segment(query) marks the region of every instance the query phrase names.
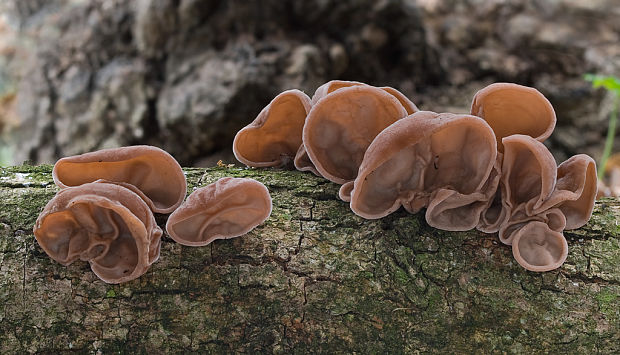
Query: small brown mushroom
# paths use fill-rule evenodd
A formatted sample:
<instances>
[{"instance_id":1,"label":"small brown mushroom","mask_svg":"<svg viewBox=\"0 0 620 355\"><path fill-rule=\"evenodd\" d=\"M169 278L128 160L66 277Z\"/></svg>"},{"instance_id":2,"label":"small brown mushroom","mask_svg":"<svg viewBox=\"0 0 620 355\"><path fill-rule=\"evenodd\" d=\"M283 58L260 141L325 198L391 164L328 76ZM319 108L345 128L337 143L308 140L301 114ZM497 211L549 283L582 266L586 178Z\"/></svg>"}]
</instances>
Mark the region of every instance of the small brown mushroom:
<instances>
[{"instance_id":1,"label":"small brown mushroom","mask_svg":"<svg viewBox=\"0 0 620 355\"><path fill-rule=\"evenodd\" d=\"M350 81L332 80L320 86L315 92L312 98L312 105L316 104L321 99L339 89L354 86L370 86L367 84L354 81ZM378 87L383 90L384 90L396 98L406 110L408 115L420 111L414 103L398 90L391 87Z\"/></svg>"},{"instance_id":2,"label":"small brown mushroom","mask_svg":"<svg viewBox=\"0 0 620 355\"><path fill-rule=\"evenodd\" d=\"M514 217L518 212L528 216L534 216L540 212L543 204L551 195L555 185L557 173L556 163L550 152L542 143L527 135L512 135L503 139L504 152L502 166L502 176L500 180L501 201L503 210L501 213L505 218L499 230L499 239L504 243L510 245L515 234L506 232L506 224L514 224Z\"/></svg>"},{"instance_id":3,"label":"small brown mushroom","mask_svg":"<svg viewBox=\"0 0 620 355\"><path fill-rule=\"evenodd\" d=\"M535 221L545 223L549 228L549 229L559 233L563 232L566 227L566 217L559 208L552 208L534 215L527 215L524 210L512 211L512 213L506 221L500 226L499 233L500 241L508 245L512 245L514 238L520 229L529 223Z\"/></svg>"},{"instance_id":4,"label":"small brown mushroom","mask_svg":"<svg viewBox=\"0 0 620 355\"><path fill-rule=\"evenodd\" d=\"M252 179L227 177L220 179L216 182L198 189L191 194L183 205L170 215L166 225L166 229L171 238L181 244L191 246L204 246L217 239L226 239L236 237L245 234L266 220L271 212L272 204L268 189L261 183Z\"/></svg>"},{"instance_id":5,"label":"small brown mushroom","mask_svg":"<svg viewBox=\"0 0 620 355\"><path fill-rule=\"evenodd\" d=\"M368 85L361 85L340 89L320 99L312 108L306 120L303 132L303 139L305 148L310 159L320 174L329 180L341 184L355 179L366 149L378 133L394 122L406 116L406 111L397 99L383 90Z\"/></svg>"},{"instance_id":6,"label":"small brown mushroom","mask_svg":"<svg viewBox=\"0 0 620 355\"><path fill-rule=\"evenodd\" d=\"M320 86L315 92L312 98L311 102L313 106L321 99L337 90L354 86L371 86L360 82L350 81L332 80ZM305 146L302 144L297 153L294 161L296 169L302 171L309 171L318 176L322 176L316 168L307 153ZM419 111L415 104L409 100L406 96L396 89L389 87L380 87L380 88L396 98L406 110L407 114L410 114ZM341 199L348 202L349 198L348 192L340 193ZM348 191L346 187L344 191Z\"/></svg>"},{"instance_id":7,"label":"small brown mushroom","mask_svg":"<svg viewBox=\"0 0 620 355\"><path fill-rule=\"evenodd\" d=\"M543 144L528 135L513 135L503 139L505 149L502 167L502 174L501 185L504 189L503 201L509 210L519 210L521 204L528 215L534 215L551 195L555 186L557 174L556 162L549 150Z\"/></svg>"},{"instance_id":8,"label":"small brown mushroom","mask_svg":"<svg viewBox=\"0 0 620 355\"><path fill-rule=\"evenodd\" d=\"M106 283L119 283L135 279L145 273L153 262L159 259L161 230L157 225L149 207L141 197L130 190L119 185L102 183L87 183L82 185L63 189L47 204L39 216L33 229L36 240L46 253L53 259L64 265L68 265L78 259L90 262L92 271Z\"/></svg>"},{"instance_id":9,"label":"small brown mushroom","mask_svg":"<svg viewBox=\"0 0 620 355\"><path fill-rule=\"evenodd\" d=\"M332 80L318 87L312 97L311 101L312 107L321 99L339 89L346 88L354 86L368 86L367 84L360 82L352 81Z\"/></svg>"},{"instance_id":10,"label":"small brown mushroom","mask_svg":"<svg viewBox=\"0 0 620 355\"><path fill-rule=\"evenodd\" d=\"M528 135L541 142L550 136L556 124L556 117L555 112L549 100L536 89L511 83L494 83L478 91L474 96L471 108L471 114L482 118L487 121L496 134L499 152L503 152L502 139L514 134Z\"/></svg>"},{"instance_id":11,"label":"small brown mushroom","mask_svg":"<svg viewBox=\"0 0 620 355\"><path fill-rule=\"evenodd\" d=\"M298 90L289 90L283 92L274 98L259 114L255 120L236 134L233 144L233 152L239 161L249 166L256 167L268 167L285 165L293 160L302 143L302 131L306 117L310 109L310 97Z\"/></svg>"},{"instance_id":12,"label":"small brown mushroom","mask_svg":"<svg viewBox=\"0 0 620 355\"><path fill-rule=\"evenodd\" d=\"M355 213L365 218L375 219L385 216L402 206L412 214L428 206L426 217L429 224L444 230L469 230L478 224L480 213L494 193L498 180L489 178L496 161L497 149L493 132L487 123L475 116L420 111L394 123L379 134L368 148L353 187L350 206Z\"/></svg>"},{"instance_id":13,"label":"small brown mushroom","mask_svg":"<svg viewBox=\"0 0 620 355\"><path fill-rule=\"evenodd\" d=\"M557 171L557 181L553 192L547 201L540 206L538 210L545 210L556 207L560 209L566 218L566 229L575 229L585 225L590 218L592 213L597 192L597 179L596 164L592 158L583 154L579 154L570 158L558 166Z\"/></svg>"},{"instance_id":14,"label":"small brown mushroom","mask_svg":"<svg viewBox=\"0 0 620 355\"><path fill-rule=\"evenodd\" d=\"M568 244L562 233L553 230L545 223L537 221L533 221L528 223L516 232L513 240L512 247L513 255L516 261L527 270L540 272L553 270L561 266L564 262L568 254Z\"/></svg>"},{"instance_id":15,"label":"small brown mushroom","mask_svg":"<svg viewBox=\"0 0 620 355\"><path fill-rule=\"evenodd\" d=\"M101 150L60 159L54 166L52 174L54 181L59 187L64 188L75 186L99 180L105 182L117 183L133 190L140 195L154 212L161 213L169 213L178 207L182 202L186 194L186 180L180 165L170 154L156 147L141 145Z\"/></svg>"}]
</instances>

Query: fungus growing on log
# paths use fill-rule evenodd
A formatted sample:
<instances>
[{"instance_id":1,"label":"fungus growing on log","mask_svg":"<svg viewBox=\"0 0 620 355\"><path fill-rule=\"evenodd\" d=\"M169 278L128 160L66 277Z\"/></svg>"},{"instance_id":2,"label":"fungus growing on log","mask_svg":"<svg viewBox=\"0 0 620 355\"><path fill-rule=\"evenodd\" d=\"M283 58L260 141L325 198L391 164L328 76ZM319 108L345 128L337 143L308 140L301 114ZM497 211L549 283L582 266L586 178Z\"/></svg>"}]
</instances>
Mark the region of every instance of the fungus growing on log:
<instances>
[{"instance_id":1,"label":"fungus growing on log","mask_svg":"<svg viewBox=\"0 0 620 355\"><path fill-rule=\"evenodd\" d=\"M562 233L552 230L546 223L533 221L518 230L513 240L512 249L513 255L516 261L527 270L540 272L553 270L561 266L564 262L568 254L568 244Z\"/></svg>"},{"instance_id":2,"label":"fungus growing on log","mask_svg":"<svg viewBox=\"0 0 620 355\"><path fill-rule=\"evenodd\" d=\"M102 183L87 183L82 185L63 189L47 204L39 216L33 229L36 240L46 253L53 259L66 266L78 259L89 262L92 270L102 281L109 283L119 283L129 281L139 277L147 271L151 264L159 258L162 231L158 226L149 207L139 195L121 185Z\"/></svg>"},{"instance_id":3,"label":"fungus growing on log","mask_svg":"<svg viewBox=\"0 0 620 355\"><path fill-rule=\"evenodd\" d=\"M471 114L482 118L487 121L496 134L499 152L503 152L502 139L514 134L521 134L528 135L541 142L550 136L554 129L556 122L555 112L549 100L537 90L533 88L511 83L494 83L478 91L474 96L471 107Z\"/></svg>"},{"instance_id":4,"label":"fungus growing on log","mask_svg":"<svg viewBox=\"0 0 620 355\"><path fill-rule=\"evenodd\" d=\"M505 151L502 167L502 177L500 181L502 207L505 218L499 231L500 242L511 245L516 231L515 225L524 225L528 219L534 219L550 210L555 210L563 216L562 228L551 228L559 232L565 229L573 229L581 227L589 220L593 209L597 186L595 162L591 158L585 155L578 155L569 159L557 167L554 158L545 146L530 136L522 135L514 135L503 139Z\"/></svg>"},{"instance_id":5,"label":"fungus growing on log","mask_svg":"<svg viewBox=\"0 0 620 355\"><path fill-rule=\"evenodd\" d=\"M268 167L285 165L294 159L302 143L302 132L305 120L311 106L309 96L298 90L288 90L277 95L259 114L254 121L239 131L236 135L233 142L233 153L238 160L248 166L257 167Z\"/></svg>"},{"instance_id":6,"label":"fungus growing on log","mask_svg":"<svg viewBox=\"0 0 620 355\"><path fill-rule=\"evenodd\" d=\"M198 189L191 194L182 206L170 215L166 225L166 229L171 238L182 245L195 246L204 246L217 239L227 239L243 235L265 221L271 213L272 204L268 189L261 183L252 179L227 177L220 179L216 182Z\"/></svg>"},{"instance_id":7,"label":"fungus growing on log","mask_svg":"<svg viewBox=\"0 0 620 355\"><path fill-rule=\"evenodd\" d=\"M591 215L597 190L596 169L594 161L586 155L578 155L569 159L556 168L556 164L552 155L542 143L527 135L512 135L503 139L504 153L500 180L501 212L502 220L497 224L499 231L499 239L505 244L512 245L514 257L524 268L534 271L547 271L559 267L565 260L567 253L567 245L562 233L566 229L572 229L580 227L588 221Z\"/></svg>"},{"instance_id":8,"label":"fungus growing on log","mask_svg":"<svg viewBox=\"0 0 620 355\"><path fill-rule=\"evenodd\" d=\"M354 180L356 176L366 150L377 134L394 122L406 116L406 111L397 99L385 91L371 86L361 85L337 90L319 100L312 108L306 120L303 132L303 139L304 145L310 159L319 173L328 180L341 184Z\"/></svg>"},{"instance_id":9,"label":"fungus growing on log","mask_svg":"<svg viewBox=\"0 0 620 355\"><path fill-rule=\"evenodd\" d=\"M475 227L478 223L480 214L495 191L494 187L487 183L496 160L497 148L493 132L487 123L475 116L420 111L394 123L377 136L366 152L353 186L350 204L352 211L365 218L380 218L393 212L402 205L408 212L415 213L427 206L426 218L429 224L443 230L466 230Z\"/></svg>"},{"instance_id":10,"label":"fungus growing on log","mask_svg":"<svg viewBox=\"0 0 620 355\"><path fill-rule=\"evenodd\" d=\"M55 164L52 172L54 181L59 187L64 188L96 181L116 183L132 190L143 198L153 211L159 213L169 213L176 209L182 202L186 194L186 180L180 165L170 154L156 147L142 145L100 150L74 156L62 158Z\"/></svg>"}]
</instances>

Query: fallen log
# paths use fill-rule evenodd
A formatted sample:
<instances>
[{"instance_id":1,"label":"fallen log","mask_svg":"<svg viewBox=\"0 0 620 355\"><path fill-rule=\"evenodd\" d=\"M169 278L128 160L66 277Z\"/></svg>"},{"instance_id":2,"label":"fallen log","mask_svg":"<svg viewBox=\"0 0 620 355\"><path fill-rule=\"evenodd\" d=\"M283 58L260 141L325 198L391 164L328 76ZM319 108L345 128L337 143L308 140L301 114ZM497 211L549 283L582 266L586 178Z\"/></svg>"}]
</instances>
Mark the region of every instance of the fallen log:
<instances>
[{"instance_id":1,"label":"fallen log","mask_svg":"<svg viewBox=\"0 0 620 355\"><path fill-rule=\"evenodd\" d=\"M190 191L225 176L248 177L263 182L270 190L274 206L270 219L243 237L215 242L205 247L183 247L164 236L160 260L140 279L118 285L105 284L92 273L87 263L78 261L66 268L48 258L33 238L32 227L39 211L57 191L51 179L51 166L24 166L0 169L0 353L29 352L65 352L108 353L114 351L141 353L186 352L264 352L275 353L338 352L379 353L454 352L498 352L619 353L620 345L620 201L616 199L598 200L592 220L581 229L565 232L570 247L567 261L559 270L543 273L527 272L514 261L510 248L498 242L497 235L478 232L446 232L428 227L422 214L411 215L401 210L380 220L365 220L353 214L345 203L338 199L338 186L311 174L285 170L224 167L185 170ZM165 225L166 216L157 216L158 224Z\"/></svg>"}]
</instances>

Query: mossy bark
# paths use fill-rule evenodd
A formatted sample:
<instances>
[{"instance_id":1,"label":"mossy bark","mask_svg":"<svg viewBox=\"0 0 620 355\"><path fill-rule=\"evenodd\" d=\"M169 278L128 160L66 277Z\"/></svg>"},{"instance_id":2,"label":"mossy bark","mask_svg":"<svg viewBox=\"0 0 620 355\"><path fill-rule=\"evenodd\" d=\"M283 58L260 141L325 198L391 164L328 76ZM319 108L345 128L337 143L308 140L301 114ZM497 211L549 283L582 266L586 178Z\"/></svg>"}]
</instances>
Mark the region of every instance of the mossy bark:
<instances>
[{"instance_id":1,"label":"mossy bark","mask_svg":"<svg viewBox=\"0 0 620 355\"><path fill-rule=\"evenodd\" d=\"M497 236L473 231L459 233L439 231L428 226L421 214L411 215L401 210L385 218L371 221L358 218L337 197L338 186L311 175L293 171L230 168L186 169L189 191L225 176L251 177L266 184L273 196L274 210L267 222L243 237L215 242L203 248L183 247L164 237L160 259L142 278L120 285L108 285L98 280L83 261L64 267L48 258L34 240L31 229L38 213L57 190L50 178L51 166L2 168L0 181L0 352L120 352L139 353L181 352L244 352L295 353L318 352L396 353L438 352L479 353L497 352L620 353L620 227L616 224L620 213L620 200L598 201L590 224L578 230L566 232L570 251L566 263L558 270L541 274L525 271L513 259L510 248L498 242ZM157 216L162 226L166 216Z\"/></svg>"}]
</instances>

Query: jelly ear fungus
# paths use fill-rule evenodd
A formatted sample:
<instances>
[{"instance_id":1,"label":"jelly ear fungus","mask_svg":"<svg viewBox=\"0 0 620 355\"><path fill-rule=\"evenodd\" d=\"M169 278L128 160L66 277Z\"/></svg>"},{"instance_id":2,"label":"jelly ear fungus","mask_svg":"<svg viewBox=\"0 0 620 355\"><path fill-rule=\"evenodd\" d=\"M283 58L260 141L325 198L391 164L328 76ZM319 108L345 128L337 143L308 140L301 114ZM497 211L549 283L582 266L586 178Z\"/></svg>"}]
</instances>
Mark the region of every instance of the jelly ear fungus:
<instances>
[{"instance_id":1,"label":"jelly ear fungus","mask_svg":"<svg viewBox=\"0 0 620 355\"><path fill-rule=\"evenodd\" d=\"M157 225L149 207L139 195L120 185L101 183L87 183L82 185L61 190L45 207L37 219L33 231L37 242L51 258L64 265L68 265L78 259L89 262L92 270L99 278L108 283L119 283L132 280L144 274L159 257L162 231Z\"/></svg>"},{"instance_id":2,"label":"jelly ear fungus","mask_svg":"<svg viewBox=\"0 0 620 355\"><path fill-rule=\"evenodd\" d=\"M226 239L236 237L245 234L263 222L269 217L272 207L272 202L267 188L259 182L252 179L227 177L221 179L214 183L198 189L191 194L181 207L171 214L166 225L166 229L171 238L182 245L193 246L204 246L217 239Z\"/></svg>"},{"instance_id":3,"label":"jelly ear fungus","mask_svg":"<svg viewBox=\"0 0 620 355\"><path fill-rule=\"evenodd\" d=\"M186 180L180 165L170 154L156 147L141 145L101 150L60 159L54 166L52 174L55 183L61 188L75 186L99 180L104 182L117 183L132 190L143 198L153 211L157 213L169 213L175 210L182 202L186 194Z\"/></svg>"}]
</instances>

